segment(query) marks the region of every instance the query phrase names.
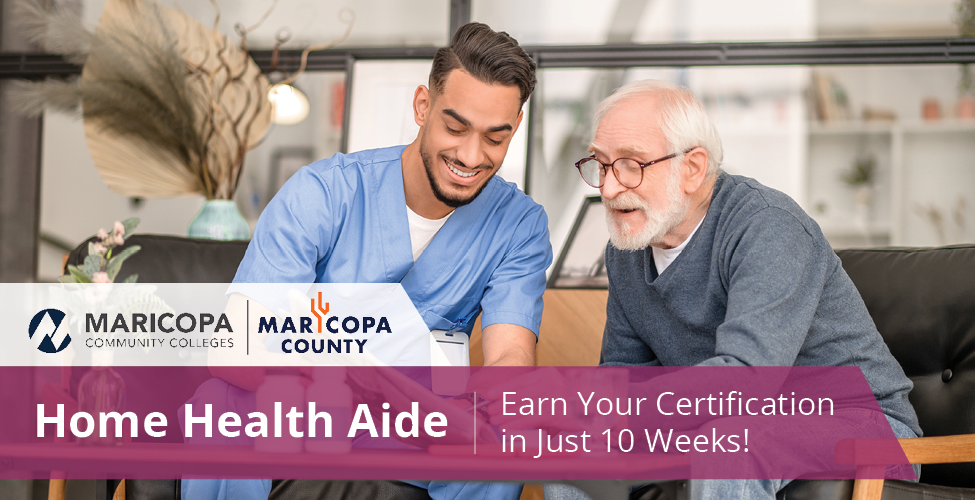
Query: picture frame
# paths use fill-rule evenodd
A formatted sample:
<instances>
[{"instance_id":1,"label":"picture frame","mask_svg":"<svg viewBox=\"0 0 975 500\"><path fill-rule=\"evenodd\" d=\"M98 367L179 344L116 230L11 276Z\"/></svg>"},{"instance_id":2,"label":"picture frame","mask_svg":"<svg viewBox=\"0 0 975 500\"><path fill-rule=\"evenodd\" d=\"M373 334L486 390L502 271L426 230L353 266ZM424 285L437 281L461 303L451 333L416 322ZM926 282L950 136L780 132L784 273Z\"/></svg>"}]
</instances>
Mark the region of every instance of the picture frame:
<instances>
[{"instance_id":1,"label":"picture frame","mask_svg":"<svg viewBox=\"0 0 975 500\"><path fill-rule=\"evenodd\" d=\"M293 146L287 147L280 147L274 150L271 157L268 182L267 195L266 199L269 200L277 193L287 180L301 168L315 161L313 148L309 147Z\"/></svg>"},{"instance_id":2,"label":"picture frame","mask_svg":"<svg viewBox=\"0 0 975 500\"><path fill-rule=\"evenodd\" d=\"M590 289L608 289L608 277L605 266L605 250L609 240L609 233L606 224L605 210L600 196L596 195L584 198L565 243L552 270L547 284L547 288Z\"/></svg>"}]
</instances>

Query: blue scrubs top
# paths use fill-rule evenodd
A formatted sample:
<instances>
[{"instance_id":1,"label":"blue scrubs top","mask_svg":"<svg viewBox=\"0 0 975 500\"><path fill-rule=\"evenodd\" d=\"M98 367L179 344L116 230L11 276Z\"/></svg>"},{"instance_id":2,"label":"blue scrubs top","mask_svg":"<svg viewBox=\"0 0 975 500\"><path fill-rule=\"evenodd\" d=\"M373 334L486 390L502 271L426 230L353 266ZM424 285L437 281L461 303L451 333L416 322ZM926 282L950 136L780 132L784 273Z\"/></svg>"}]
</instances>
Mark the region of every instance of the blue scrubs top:
<instances>
[{"instance_id":1,"label":"blue scrubs top","mask_svg":"<svg viewBox=\"0 0 975 500\"><path fill-rule=\"evenodd\" d=\"M304 167L289 179L263 212L233 282L238 283L401 283L430 329L470 331L479 312L483 309L482 327L499 323L523 326L538 335L543 305L542 298L546 282L545 271L552 261L546 212L513 184L494 176L470 204L457 208L414 264L412 255L404 191L401 156L406 145L347 154L339 154Z\"/></svg>"},{"instance_id":2,"label":"blue scrubs top","mask_svg":"<svg viewBox=\"0 0 975 500\"><path fill-rule=\"evenodd\" d=\"M414 264L406 208L401 158L405 145L344 155L340 154L304 167L291 177L263 211L233 283L400 283L431 330L459 329L469 334L476 316L483 308L482 327L499 323L520 325L539 335L546 270L553 259L544 209L513 185L495 176L470 204L457 208ZM271 485L270 481L189 480L182 483L184 498L266 500ZM428 489L433 498L518 499L522 484L409 481Z\"/></svg>"}]
</instances>

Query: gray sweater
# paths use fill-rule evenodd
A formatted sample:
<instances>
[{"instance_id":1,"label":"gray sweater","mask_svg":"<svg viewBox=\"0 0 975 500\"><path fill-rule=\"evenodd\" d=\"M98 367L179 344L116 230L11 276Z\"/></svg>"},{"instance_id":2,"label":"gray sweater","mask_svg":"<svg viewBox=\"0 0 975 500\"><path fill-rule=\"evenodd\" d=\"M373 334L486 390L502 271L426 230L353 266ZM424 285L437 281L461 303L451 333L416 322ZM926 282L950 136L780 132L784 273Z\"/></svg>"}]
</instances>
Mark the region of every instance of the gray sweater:
<instances>
[{"instance_id":1,"label":"gray sweater","mask_svg":"<svg viewBox=\"0 0 975 500\"><path fill-rule=\"evenodd\" d=\"M710 206L702 224L675 261L658 276L650 248L632 253L607 246L606 263L610 284L601 365L725 366L860 366L883 411L921 434L917 418L907 396L913 386L885 344L856 289L817 224L790 197L748 178L721 173L716 181Z\"/></svg>"}]
</instances>

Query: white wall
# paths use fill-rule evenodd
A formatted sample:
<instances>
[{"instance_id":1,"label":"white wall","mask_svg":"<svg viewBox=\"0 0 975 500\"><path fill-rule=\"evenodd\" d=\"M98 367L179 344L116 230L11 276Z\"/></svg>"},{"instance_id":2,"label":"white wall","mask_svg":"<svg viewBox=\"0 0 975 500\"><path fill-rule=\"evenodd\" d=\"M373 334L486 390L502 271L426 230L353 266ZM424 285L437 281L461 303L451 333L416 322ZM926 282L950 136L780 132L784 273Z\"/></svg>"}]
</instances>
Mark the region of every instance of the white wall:
<instances>
[{"instance_id":1,"label":"white wall","mask_svg":"<svg viewBox=\"0 0 975 500\"><path fill-rule=\"evenodd\" d=\"M449 0L411 0L407 2L392 0L280 0L265 22L248 35L249 47L269 48L273 46L276 34L282 29L290 31L293 37L283 48L303 48L308 45L325 43L336 39L346 30L346 24L340 20L339 13L346 8L353 10L356 16L352 33L344 45L349 46L378 45L444 45L448 40ZM218 0L221 12L218 30L236 40L234 26L237 22L250 27L258 22L272 4L272 0ZM215 11L210 2L205 0L157 0L160 4L180 9L209 27L213 25ZM106 0L83 0L83 20L92 28L96 25Z\"/></svg>"}]
</instances>

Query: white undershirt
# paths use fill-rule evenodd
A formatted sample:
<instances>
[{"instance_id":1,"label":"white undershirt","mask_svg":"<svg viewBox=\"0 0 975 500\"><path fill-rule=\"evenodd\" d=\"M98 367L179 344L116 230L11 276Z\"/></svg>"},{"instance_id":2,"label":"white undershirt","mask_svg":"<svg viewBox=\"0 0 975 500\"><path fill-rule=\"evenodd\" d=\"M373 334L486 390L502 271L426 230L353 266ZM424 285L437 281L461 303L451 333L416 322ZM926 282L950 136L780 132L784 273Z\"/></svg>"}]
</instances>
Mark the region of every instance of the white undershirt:
<instances>
[{"instance_id":1,"label":"white undershirt","mask_svg":"<svg viewBox=\"0 0 975 500\"><path fill-rule=\"evenodd\" d=\"M663 249L656 247L651 247L655 265L659 277L667 267L676 259L692 238L703 222L703 217L688 237L678 246L670 249Z\"/></svg>"},{"instance_id":2,"label":"white undershirt","mask_svg":"<svg viewBox=\"0 0 975 500\"><path fill-rule=\"evenodd\" d=\"M418 215L407 206L407 212L409 224L409 231L412 249L414 263L427 247L437 233L442 227L453 212L453 211L441 219L431 220Z\"/></svg>"}]
</instances>

